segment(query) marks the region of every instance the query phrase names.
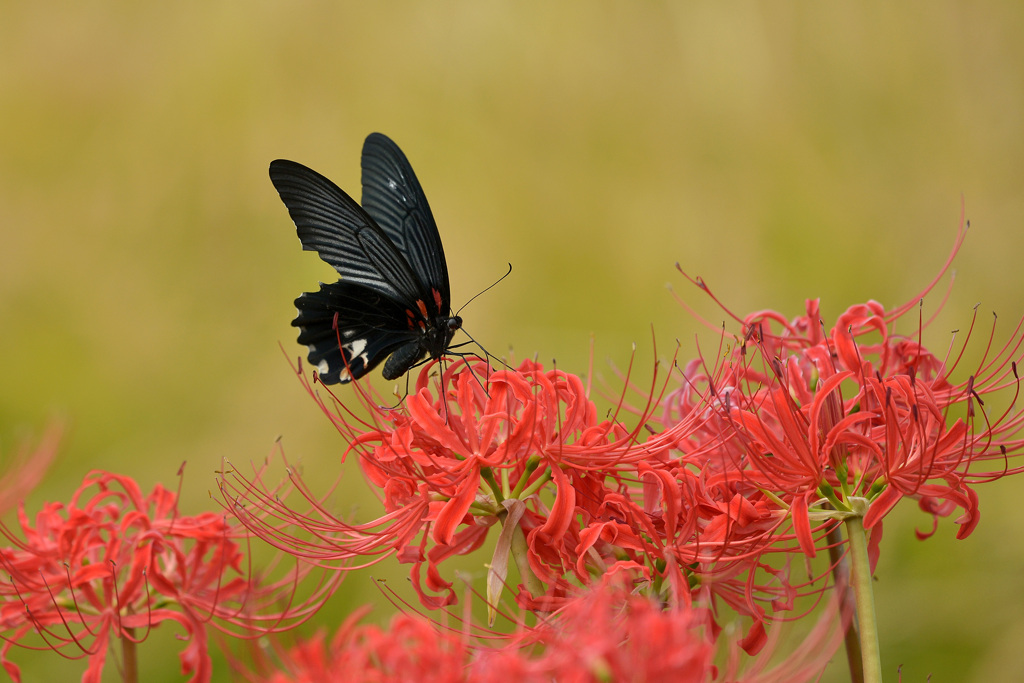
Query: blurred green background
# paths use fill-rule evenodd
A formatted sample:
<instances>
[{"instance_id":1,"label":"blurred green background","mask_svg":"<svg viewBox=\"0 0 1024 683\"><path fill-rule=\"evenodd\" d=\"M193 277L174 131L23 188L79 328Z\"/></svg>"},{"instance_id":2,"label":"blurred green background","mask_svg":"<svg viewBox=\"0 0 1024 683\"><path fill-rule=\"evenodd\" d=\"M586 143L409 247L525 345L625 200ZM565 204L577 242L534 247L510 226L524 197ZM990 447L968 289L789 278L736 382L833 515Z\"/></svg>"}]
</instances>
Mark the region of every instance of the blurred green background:
<instances>
[{"instance_id":1,"label":"blurred green background","mask_svg":"<svg viewBox=\"0 0 1024 683\"><path fill-rule=\"evenodd\" d=\"M1023 311L1024 192L1024 6L1020 3L625 3L577 2L294 3L2 3L0 17L0 449L8 454L19 436L40 431L55 415L69 424L59 463L32 500L65 499L91 467L170 484L186 459L185 512L212 508L213 473L225 456L238 464L265 458L281 434L287 454L317 477L332 476L343 444L297 383L278 344L294 359L293 299L333 272L301 246L267 175L268 161L282 156L310 165L358 197L360 148L365 135L378 129L396 139L416 168L442 232L457 307L514 266L513 275L463 310L467 329L493 352L557 360L561 369L585 373L593 334L597 372L617 391L607 360L624 367L636 341L642 377L651 372L651 325L664 358L679 338L687 359L702 328L671 299L666 282L717 324L722 315L676 273L674 263L701 277L738 314L769 307L797 316L807 297L821 297L826 318L870 297L891 306L913 298L937 271L951 248L964 201L973 229L957 261L956 287L929 340L940 351L979 301L986 330L991 310L1002 314L1000 339ZM913 541L912 529L931 522L908 506L889 518L876 587L886 675L902 663L904 680L1009 680L1020 674L1024 563L1015 481L982 487L982 524L971 538L957 542L949 520L928 543ZM179 681L174 640L143 645L144 681ZM377 593L365 577L351 577L323 616L330 624ZM82 668L51 657L26 660L26 680L76 679ZM352 501L369 500L353 479ZM825 680L845 680L840 665Z\"/></svg>"}]
</instances>

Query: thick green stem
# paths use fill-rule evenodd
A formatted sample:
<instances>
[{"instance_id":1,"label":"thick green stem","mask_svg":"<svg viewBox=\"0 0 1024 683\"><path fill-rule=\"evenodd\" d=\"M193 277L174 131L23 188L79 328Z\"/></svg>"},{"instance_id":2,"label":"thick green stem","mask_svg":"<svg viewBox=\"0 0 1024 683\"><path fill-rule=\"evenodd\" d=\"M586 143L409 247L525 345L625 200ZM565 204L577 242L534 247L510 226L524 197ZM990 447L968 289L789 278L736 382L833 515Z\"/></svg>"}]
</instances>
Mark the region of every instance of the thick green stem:
<instances>
[{"instance_id":1,"label":"thick green stem","mask_svg":"<svg viewBox=\"0 0 1024 683\"><path fill-rule=\"evenodd\" d=\"M138 679L137 645L134 639L135 628L126 628L124 634L121 639L121 643L123 652L124 680L127 683L137 683Z\"/></svg>"},{"instance_id":2,"label":"thick green stem","mask_svg":"<svg viewBox=\"0 0 1024 683\"><path fill-rule=\"evenodd\" d=\"M845 648L851 683L864 683L863 666L859 638L855 622L852 616L855 612L855 599L850 583L850 559L842 552L843 540L839 525L835 525L829 530L827 535L829 556L833 567L832 571L838 596L841 606L841 614L850 616L844 635Z\"/></svg>"},{"instance_id":3,"label":"thick green stem","mask_svg":"<svg viewBox=\"0 0 1024 683\"><path fill-rule=\"evenodd\" d=\"M857 516L846 519L845 524L849 541L850 555L852 566L852 584L856 598L857 617L865 683L882 683L882 674L876 614L874 604L872 580L868 555L867 537L863 524L863 517Z\"/></svg>"}]
</instances>

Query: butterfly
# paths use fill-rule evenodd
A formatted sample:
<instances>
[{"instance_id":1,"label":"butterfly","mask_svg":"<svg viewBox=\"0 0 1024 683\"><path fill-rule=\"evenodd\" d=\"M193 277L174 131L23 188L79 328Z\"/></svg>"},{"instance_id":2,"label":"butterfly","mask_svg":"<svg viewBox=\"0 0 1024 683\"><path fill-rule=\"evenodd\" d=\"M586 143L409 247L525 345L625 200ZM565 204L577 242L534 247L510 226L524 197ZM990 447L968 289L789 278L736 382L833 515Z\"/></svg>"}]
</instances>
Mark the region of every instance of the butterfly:
<instances>
[{"instance_id":1,"label":"butterfly","mask_svg":"<svg viewBox=\"0 0 1024 683\"><path fill-rule=\"evenodd\" d=\"M270 164L270 178L294 221L303 249L314 251L342 276L333 284L320 283L320 291L304 293L294 301L299 314L291 324L299 329L298 343L308 346L308 358L325 384L346 383L364 376L385 359L382 374L388 381L402 376L427 355L437 359L447 351L463 319L451 313L448 271L440 237L426 198L408 160L397 145L384 134L372 133L364 142L361 159L363 196L361 206L330 180L300 163L277 159Z\"/></svg>"}]
</instances>

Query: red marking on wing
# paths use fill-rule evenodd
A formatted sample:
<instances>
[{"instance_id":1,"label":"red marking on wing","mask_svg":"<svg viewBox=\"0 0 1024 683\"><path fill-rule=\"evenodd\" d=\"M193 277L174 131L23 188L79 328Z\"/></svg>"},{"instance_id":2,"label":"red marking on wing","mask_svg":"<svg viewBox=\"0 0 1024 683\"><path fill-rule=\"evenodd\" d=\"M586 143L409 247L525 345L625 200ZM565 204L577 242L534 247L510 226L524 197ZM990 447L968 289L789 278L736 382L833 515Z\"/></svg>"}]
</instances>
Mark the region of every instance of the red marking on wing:
<instances>
[{"instance_id":1,"label":"red marking on wing","mask_svg":"<svg viewBox=\"0 0 1024 683\"><path fill-rule=\"evenodd\" d=\"M417 300L417 305L424 319L428 319L428 314L425 302L422 300Z\"/></svg>"},{"instance_id":2,"label":"red marking on wing","mask_svg":"<svg viewBox=\"0 0 1024 683\"><path fill-rule=\"evenodd\" d=\"M410 330L414 329L418 326L421 330L426 329L425 316L418 316L411 310L407 310L407 325ZM421 310L424 308L422 301L417 301Z\"/></svg>"},{"instance_id":3,"label":"red marking on wing","mask_svg":"<svg viewBox=\"0 0 1024 683\"><path fill-rule=\"evenodd\" d=\"M441 294L436 288L432 288L432 292L434 297L437 311L441 311L442 305L442 299Z\"/></svg>"}]
</instances>

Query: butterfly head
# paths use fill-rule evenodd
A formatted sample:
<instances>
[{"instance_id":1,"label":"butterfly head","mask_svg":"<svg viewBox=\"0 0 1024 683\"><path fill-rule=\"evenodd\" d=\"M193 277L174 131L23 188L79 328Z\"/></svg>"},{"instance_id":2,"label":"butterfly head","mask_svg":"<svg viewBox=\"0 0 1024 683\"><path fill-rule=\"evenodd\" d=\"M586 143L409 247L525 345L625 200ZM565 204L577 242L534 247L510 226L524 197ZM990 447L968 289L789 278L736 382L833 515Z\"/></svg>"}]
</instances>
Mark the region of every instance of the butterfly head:
<instances>
[{"instance_id":1,"label":"butterfly head","mask_svg":"<svg viewBox=\"0 0 1024 683\"><path fill-rule=\"evenodd\" d=\"M455 334L462 326L462 318L458 316L440 316L434 319L433 324L426 332L424 343L425 349L432 358L437 358L444 354L450 345Z\"/></svg>"}]
</instances>

